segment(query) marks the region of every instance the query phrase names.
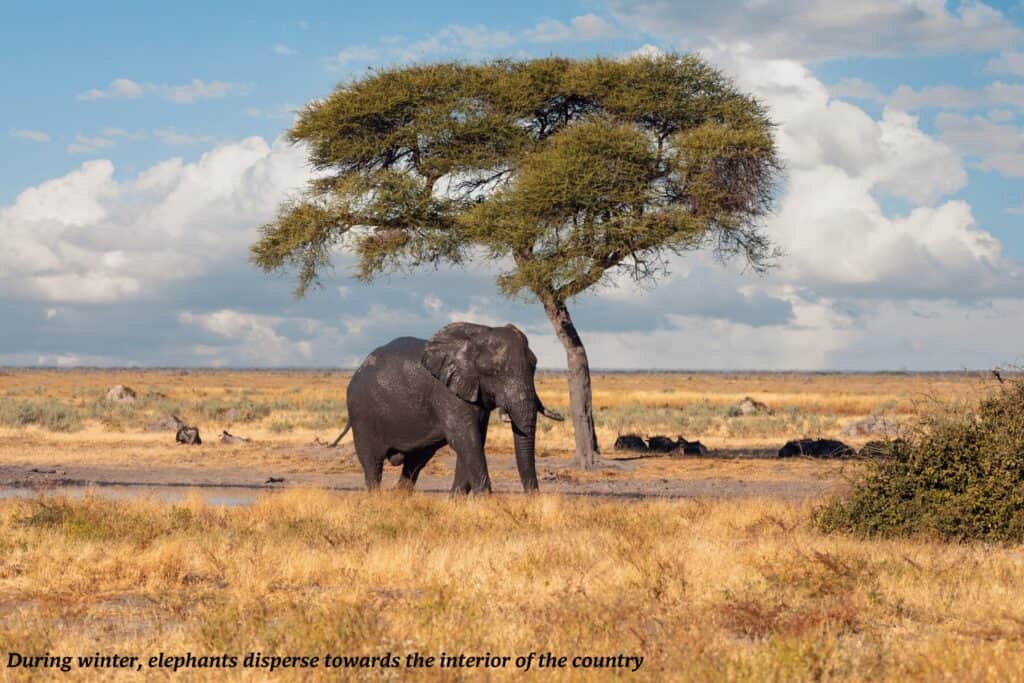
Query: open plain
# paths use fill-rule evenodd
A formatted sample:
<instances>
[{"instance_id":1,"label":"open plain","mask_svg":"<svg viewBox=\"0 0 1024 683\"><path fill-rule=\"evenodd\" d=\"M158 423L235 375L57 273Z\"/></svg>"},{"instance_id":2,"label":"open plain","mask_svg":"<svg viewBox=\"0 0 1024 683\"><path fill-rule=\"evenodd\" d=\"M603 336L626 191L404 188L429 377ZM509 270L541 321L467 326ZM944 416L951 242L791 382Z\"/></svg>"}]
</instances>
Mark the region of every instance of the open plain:
<instances>
[{"instance_id":1,"label":"open plain","mask_svg":"<svg viewBox=\"0 0 1024 683\"><path fill-rule=\"evenodd\" d=\"M593 380L598 432L608 465L582 473L571 463L572 435L568 424L543 421L537 444L542 496L503 495L519 489L508 426L493 419L487 455L497 496L463 499L439 495L450 484L454 457L444 449L427 468L417 493L364 494L349 436L338 450L324 447L344 426L346 373L338 371L0 370L0 652L31 654L237 655L234 677L339 677L338 669L277 670L241 667L245 654L399 657L401 667L347 668L348 677L511 678L517 668L403 668L408 653L522 656L548 652L569 657L644 657L638 668L550 668L554 677L604 680L611 674L650 680L901 680L905 679L1012 680L1024 667L1024 551L1019 547L947 544L926 539L880 541L822 534L811 525L811 511L826 496L839 494L863 461L772 457L786 439L836 437L855 447L880 436L855 429L871 417L912 428L915 417L944 401L976 402L996 381L980 374L604 373ZM711 450L707 457L647 456L612 451L617 434L698 438ZM537 386L544 403L560 411L567 405L564 375L540 372ZM203 446L178 446L164 421L171 414L201 428ZM249 505L222 505L206 491L245 491ZM747 396L764 403L771 413L735 415L733 408ZM114 384L132 388L135 400L119 403L105 398ZM184 668L191 678L221 678L225 669ZM251 441L227 446L217 440L224 429ZM110 678L138 676L133 669L92 670ZM33 675L38 669L0 668L5 678Z\"/></svg>"}]
</instances>

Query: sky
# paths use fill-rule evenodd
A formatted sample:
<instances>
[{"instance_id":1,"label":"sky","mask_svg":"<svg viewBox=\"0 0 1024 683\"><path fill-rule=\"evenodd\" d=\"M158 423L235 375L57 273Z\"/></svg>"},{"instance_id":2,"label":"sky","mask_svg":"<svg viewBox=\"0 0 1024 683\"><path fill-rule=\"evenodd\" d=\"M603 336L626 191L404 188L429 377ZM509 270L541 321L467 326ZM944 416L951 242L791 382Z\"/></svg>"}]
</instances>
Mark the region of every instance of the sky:
<instances>
[{"instance_id":1,"label":"sky","mask_svg":"<svg viewBox=\"0 0 1024 683\"><path fill-rule=\"evenodd\" d=\"M0 117L0 365L92 366L353 367L376 346L400 335L427 337L448 322L514 323L526 332L543 368L565 368L565 356L538 304L504 299L493 284L498 267L485 261L363 283L351 278L353 258L339 249L321 288L296 301L289 276L267 276L248 263L248 248L281 201L301 190L310 175L304 150L281 139L301 105L377 67L450 60L601 55L620 58L671 51L698 53L768 105L787 175L764 231L785 253L774 270L762 276L700 252L671 259L669 275L641 290L626 282L586 294L570 305L594 367L683 369L950 370L1021 364L1024 346L1024 3L924 0L791 0L706 3L693 0L582 0L575 2L458 3L436 2L0 3L0 85L7 94Z\"/></svg>"}]
</instances>

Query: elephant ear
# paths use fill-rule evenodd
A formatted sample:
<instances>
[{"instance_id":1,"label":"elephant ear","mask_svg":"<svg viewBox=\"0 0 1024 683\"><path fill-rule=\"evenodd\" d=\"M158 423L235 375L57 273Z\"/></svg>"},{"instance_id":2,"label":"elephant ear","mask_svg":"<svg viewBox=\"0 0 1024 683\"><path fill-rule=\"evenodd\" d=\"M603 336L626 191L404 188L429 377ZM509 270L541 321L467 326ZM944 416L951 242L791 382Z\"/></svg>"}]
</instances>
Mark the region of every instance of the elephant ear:
<instances>
[{"instance_id":1,"label":"elephant ear","mask_svg":"<svg viewBox=\"0 0 1024 683\"><path fill-rule=\"evenodd\" d=\"M476 362L479 351L474 340L476 326L463 323L453 323L443 328L428 341L421 360L422 365L437 379L443 383L460 398L468 402L477 402L480 397L480 373Z\"/></svg>"}]
</instances>

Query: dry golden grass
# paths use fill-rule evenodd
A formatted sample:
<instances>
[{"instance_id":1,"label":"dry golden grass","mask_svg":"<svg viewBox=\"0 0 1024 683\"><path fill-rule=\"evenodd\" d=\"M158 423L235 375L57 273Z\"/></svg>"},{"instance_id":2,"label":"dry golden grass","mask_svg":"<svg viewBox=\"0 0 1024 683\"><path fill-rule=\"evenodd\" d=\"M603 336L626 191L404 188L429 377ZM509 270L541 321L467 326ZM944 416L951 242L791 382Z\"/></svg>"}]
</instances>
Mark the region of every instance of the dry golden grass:
<instances>
[{"instance_id":1,"label":"dry golden grass","mask_svg":"<svg viewBox=\"0 0 1024 683\"><path fill-rule=\"evenodd\" d=\"M810 504L753 498L629 502L550 495L459 500L419 494L339 495L310 488L268 494L252 507L220 508L192 499L183 504L62 498L0 501L0 678L19 678L27 672L5 668L7 653L81 655L98 651L140 655L177 654L374 655L420 653L611 655L644 656L638 677L645 680L1013 680L1024 667L1024 552L1021 548L908 541L870 541L823 535L810 527ZM344 421L345 372L0 371L0 418L17 422L19 407L34 402L57 411L49 426L0 426L0 466L107 466L108 470L283 471L291 484L309 477L359 472L352 459L308 457L313 437L332 438ZM844 424L872 414L910 421L934 399L976 399L992 388L986 379L968 375L649 374L598 374L594 381L598 431L606 453L619 433L684 435L718 449L776 448L791 437L842 437ZM585 473L565 467L572 450L571 426L543 421L538 444L540 470L574 482L628 480L840 481L859 465L835 461L668 458L631 461L628 468ZM176 447L167 432L146 432L144 426L170 411L201 426L206 443L198 448ZM517 486L508 430L495 425L487 444L495 485ZM541 372L537 384L544 402L560 410L568 405L564 376ZM772 416L728 417L728 409L748 394L776 410ZM319 668L290 674L294 678L382 677L379 668L343 672ZM390 671L390 677L477 678L488 671ZM101 399L118 382L140 394L134 406L112 407ZM550 672L557 678L604 680L610 671L569 668ZM224 428L255 439L246 446L216 446L216 435ZM452 457L442 452L425 472L451 480ZM233 678L270 679L267 671L233 669ZM222 678L221 670L189 672L194 679ZM495 679L519 675L512 666L488 673ZM107 678L138 676L134 671L104 671Z\"/></svg>"},{"instance_id":2,"label":"dry golden grass","mask_svg":"<svg viewBox=\"0 0 1024 683\"><path fill-rule=\"evenodd\" d=\"M239 655L255 650L277 655L451 653L512 655L549 651L560 655L643 655L642 680L1013 680L1024 668L1024 554L1020 549L908 541L872 542L819 534L808 525L808 506L753 499L740 502L683 501L605 502L545 496L458 500L420 495L341 495L305 490L269 495L248 508L216 508L194 500L174 506L144 501L38 499L0 502L0 652L73 655L93 653ZM605 680L610 672L569 668L555 672L557 678ZM477 670L433 670L419 675L449 680L481 673ZM295 678L338 678L338 672L319 668L291 674ZM196 679L222 678L224 671L192 671ZM517 675L512 666L490 673L495 679ZM138 676L133 672L106 671L109 678ZM252 678L255 672L234 669L233 678ZM359 677L379 678L380 670L360 670ZM0 676L15 678L14 670L0 669Z\"/></svg>"},{"instance_id":3,"label":"dry golden grass","mask_svg":"<svg viewBox=\"0 0 1024 683\"><path fill-rule=\"evenodd\" d=\"M594 401L599 440L608 447L621 433L683 435L715 448L777 448L786 440L805 436L842 438L842 428L851 421L879 414L896 420L912 420L923 405L935 400L977 398L992 389L991 380L977 374L957 373L924 375L884 374L731 373L601 373L594 376ZM225 428L261 438L299 443L336 434L344 423L344 396L349 373L337 371L282 371L278 372L111 370L84 371L14 370L0 374L0 402L53 399L71 407L79 419L75 434L86 440L102 439L104 434L129 434L140 431L145 424L176 410L189 422L199 424L205 436L214 436ZM542 421L538 447L552 454L567 454L573 447L571 424ZM541 372L537 380L538 392L547 405L564 411L568 403L566 381L562 374ZM112 408L102 400L107 388L118 383L133 387L141 397L137 407ZM727 410L747 395L764 402L774 410L774 415L729 418ZM493 429L488 445L501 451L512 448L508 429ZM237 406L235 420L225 411ZM853 446L866 439L852 439Z\"/></svg>"}]
</instances>

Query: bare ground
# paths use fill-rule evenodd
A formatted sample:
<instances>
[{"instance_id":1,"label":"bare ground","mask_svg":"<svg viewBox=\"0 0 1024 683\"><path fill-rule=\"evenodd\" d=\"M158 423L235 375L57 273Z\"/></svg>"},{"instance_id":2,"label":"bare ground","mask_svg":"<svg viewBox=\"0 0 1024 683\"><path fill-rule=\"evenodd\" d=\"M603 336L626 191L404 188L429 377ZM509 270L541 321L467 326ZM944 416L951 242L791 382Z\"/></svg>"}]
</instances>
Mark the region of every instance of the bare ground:
<instances>
[{"instance_id":1,"label":"bare ground","mask_svg":"<svg viewBox=\"0 0 1024 683\"><path fill-rule=\"evenodd\" d=\"M168 445L168 434L134 435L71 441L61 435L25 431L0 434L0 489L97 486L268 489L315 487L339 491L362 491L363 475L349 443L335 449L283 440L229 446L213 443L197 447ZM633 456L613 453L603 468L585 473L574 467L569 453L550 454L537 460L542 491L565 494L625 498L732 498L763 497L791 500L811 500L842 488L847 474L859 463L802 459L778 460L769 450L721 450L707 457ZM454 470L454 453L444 448L422 474L416 490L438 494L449 489ZM495 492L507 493L521 491L512 453L498 450L487 455ZM392 486L401 468L388 466L385 470L385 486Z\"/></svg>"}]
</instances>

